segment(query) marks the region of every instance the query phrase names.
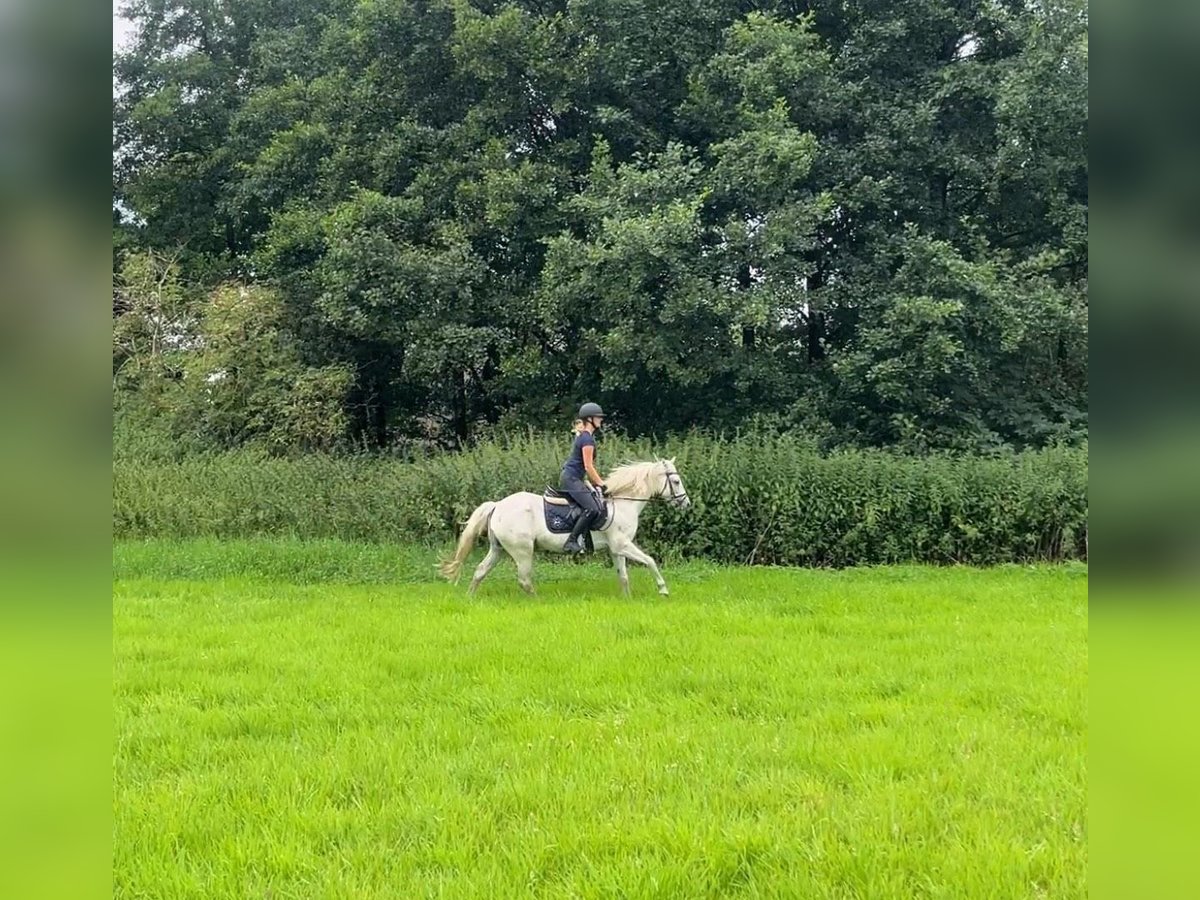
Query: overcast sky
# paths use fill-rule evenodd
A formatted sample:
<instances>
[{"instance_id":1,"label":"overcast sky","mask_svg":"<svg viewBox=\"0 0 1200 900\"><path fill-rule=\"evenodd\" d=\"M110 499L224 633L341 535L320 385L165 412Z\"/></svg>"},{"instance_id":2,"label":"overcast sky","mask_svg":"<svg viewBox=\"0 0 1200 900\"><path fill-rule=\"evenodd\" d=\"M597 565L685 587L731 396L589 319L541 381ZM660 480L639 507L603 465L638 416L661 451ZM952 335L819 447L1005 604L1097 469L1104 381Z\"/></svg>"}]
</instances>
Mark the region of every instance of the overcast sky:
<instances>
[{"instance_id":1,"label":"overcast sky","mask_svg":"<svg viewBox=\"0 0 1200 900\"><path fill-rule=\"evenodd\" d=\"M117 9L125 0L113 0L113 49L115 50L128 40L132 33L132 25L118 14Z\"/></svg>"}]
</instances>

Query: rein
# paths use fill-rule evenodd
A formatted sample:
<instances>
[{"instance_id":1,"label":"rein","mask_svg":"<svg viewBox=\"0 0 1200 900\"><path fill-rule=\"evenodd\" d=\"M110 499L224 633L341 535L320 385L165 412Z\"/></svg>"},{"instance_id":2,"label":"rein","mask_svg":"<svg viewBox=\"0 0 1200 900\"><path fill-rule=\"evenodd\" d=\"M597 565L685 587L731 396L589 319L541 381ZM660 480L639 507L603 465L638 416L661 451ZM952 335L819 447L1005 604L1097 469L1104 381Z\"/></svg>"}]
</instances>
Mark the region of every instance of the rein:
<instances>
[{"instance_id":1,"label":"rein","mask_svg":"<svg viewBox=\"0 0 1200 900\"><path fill-rule=\"evenodd\" d=\"M670 480L670 473L664 462L664 474L666 477L666 486L670 488L672 494L669 498L665 496L660 492L654 494L647 498L607 495L601 494L597 489L596 493L600 496L601 500L622 500L638 502L652 502L656 500L660 500L664 502L672 502L687 498L686 490L680 494L675 493L674 486Z\"/></svg>"}]
</instances>

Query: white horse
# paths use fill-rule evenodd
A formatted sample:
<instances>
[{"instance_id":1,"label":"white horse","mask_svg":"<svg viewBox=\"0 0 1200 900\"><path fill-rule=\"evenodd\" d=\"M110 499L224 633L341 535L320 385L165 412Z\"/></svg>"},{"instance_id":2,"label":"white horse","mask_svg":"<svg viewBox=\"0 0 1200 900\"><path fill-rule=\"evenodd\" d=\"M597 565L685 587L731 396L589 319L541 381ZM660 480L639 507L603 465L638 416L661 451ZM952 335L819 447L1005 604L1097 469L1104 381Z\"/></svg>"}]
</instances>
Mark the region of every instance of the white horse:
<instances>
[{"instance_id":1,"label":"white horse","mask_svg":"<svg viewBox=\"0 0 1200 900\"><path fill-rule=\"evenodd\" d=\"M561 552L569 535L551 532L546 526L542 495L520 491L499 501L486 501L476 508L467 521L453 556L441 562L439 568L442 575L452 582L457 582L463 566L480 535L487 533L490 542L489 551L475 571L469 590L471 594L501 558L502 549L515 560L519 585L528 593L533 593L532 566L535 549ZM591 532L596 549L607 547L613 558L624 595L630 594L627 560L648 566L655 578L659 594L668 595L668 587L654 559L634 544L640 514L646 502L661 498L680 508L690 507L690 501L672 458L624 465L613 470L606 480L610 495L608 519L601 530Z\"/></svg>"}]
</instances>

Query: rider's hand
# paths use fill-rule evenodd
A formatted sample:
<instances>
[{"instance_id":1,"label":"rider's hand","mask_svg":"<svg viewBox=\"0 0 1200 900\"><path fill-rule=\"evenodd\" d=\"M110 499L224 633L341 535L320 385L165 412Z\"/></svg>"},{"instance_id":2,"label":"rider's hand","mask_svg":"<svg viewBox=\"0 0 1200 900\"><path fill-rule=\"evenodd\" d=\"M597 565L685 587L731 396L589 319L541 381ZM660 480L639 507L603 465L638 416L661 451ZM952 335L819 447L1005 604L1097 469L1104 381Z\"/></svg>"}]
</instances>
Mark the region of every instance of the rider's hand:
<instances>
[{"instance_id":1,"label":"rider's hand","mask_svg":"<svg viewBox=\"0 0 1200 900\"><path fill-rule=\"evenodd\" d=\"M607 497L609 494L609 489L606 483L601 482L598 487L602 495Z\"/></svg>"}]
</instances>

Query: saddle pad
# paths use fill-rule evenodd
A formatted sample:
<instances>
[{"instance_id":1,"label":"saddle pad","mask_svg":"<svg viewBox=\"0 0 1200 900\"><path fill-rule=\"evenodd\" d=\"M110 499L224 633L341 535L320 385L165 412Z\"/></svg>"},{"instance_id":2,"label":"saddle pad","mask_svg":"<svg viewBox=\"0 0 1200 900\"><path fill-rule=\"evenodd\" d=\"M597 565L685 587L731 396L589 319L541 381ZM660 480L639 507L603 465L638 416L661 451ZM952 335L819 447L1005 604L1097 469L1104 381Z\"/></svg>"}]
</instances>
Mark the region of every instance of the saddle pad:
<instances>
[{"instance_id":1,"label":"saddle pad","mask_svg":"<svg viewBox=\"0 0 1200 900\"><path fill-rule=\"evenodd\" d=\"M544 513L546 528L553 533L565 533L571 531L579 513L579 509L573 506L560 504L546 498L544 502Z\"/></svg>"},{"instance_id":2,"label":"saddle pad","mask_svg":"<svg viewBox=\"0 0 1200 900\"><path fill-rule=\"evenodd\" d=\"M570 532L582 510L573 504L565 505L551 498L543 497L544 516L547 529L553 533L563 533ZM612 503L609 501L604 504L601 517L594 527L595 531L605 530L611 521Z\"/></svg>"}]
</instances>

